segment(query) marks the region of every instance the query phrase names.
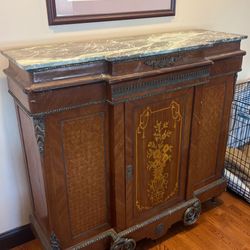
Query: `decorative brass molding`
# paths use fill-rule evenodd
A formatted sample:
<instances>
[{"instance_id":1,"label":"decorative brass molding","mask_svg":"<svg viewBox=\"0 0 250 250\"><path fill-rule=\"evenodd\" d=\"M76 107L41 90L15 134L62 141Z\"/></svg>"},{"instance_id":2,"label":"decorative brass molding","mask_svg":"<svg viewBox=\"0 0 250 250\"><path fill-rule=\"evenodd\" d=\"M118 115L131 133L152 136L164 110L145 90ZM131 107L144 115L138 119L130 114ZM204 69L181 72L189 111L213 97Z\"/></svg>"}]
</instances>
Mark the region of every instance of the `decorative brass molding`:
<instances>
[{"instance_id":1,"label":"decorative brass molding","mask_svg":"<svg viewBox=\"0 0 250 250\"><path fill-rule=\"evenodd\" d=\"M45 131L44 117L38 117L33 119L34 123L34 127L35 133L36 138L38 147L40 153L43 154L44 150Z\"/></svg>"},{"instance_id":2,"label":"decorative brass molding","mask_svg":"<svg viewBox=\"0 0 250 250\"><path fill-rule=\"evenodd\" d=\"M183 61L183 57L184 58L182 54L179 53L175 56L167 56L159 58L158 58L147 60L144 63L145 65L150 66L155 69L156 68L163 68L172 66L178 62L179 62Z\"/></svg>"},{"instance_id":3,"label":"decorative brass molding","mask_svg":"<svg viewBox=\"0 0 250 250\"><path fill-rule=\"evenodd\" d=\"M183 220L185 225L191 225L195 223L198 219L200 215L201 211L201 203L199 200L197 201L190 207L186 210L184 214L184 218Z\"/></svg>"},{"instance_id":4,"label":"decorative brass molding","mask_svg":"<svg viewBox=\"0 0 250 250\"><path fill-rule=\"evenodd\" d=\"M172 153L174 146L167 143L167 139L170 138L173 132L169 128L169 121L160 121L156 120L156 124L154 125L153 140L148 142L147 147L147 164L146 169L152 173L152 178L148 184L147 194L149 199L154 206L159 204L167 200L173 196L178 190L179 183L178 182L179 168L176 169L177 173L176 174L177 176L175 185L172 191L166 197L166 189L168 182L169 175L167 162L171 162ZM148 107L141 113L138 126L136 130L136 137L135 141L136 153L135 155L136 159L136 192L135 196L136 200L136 206L139 211L150 209L151 207L143 205L139 202L138 195L138 191L137 187L138 183L138 140L146 140L145 132L150 118L155 113L167 111L171 112L172 119L174 124L173 127L175 130L178 122L180 126L179 144L181 144L182 134L182 116L180 110L180 104L174 101L172 101L168 107L153 111Z\"/></svg>"},{"instance_id":5,"label":"decorative brass molding","mask_svg":"<svg viewBox=\"0 0 250 250\"><path fill-rule=\"evenodd\" d=\"M112 90L112 97L117 98L140 92L147 90L155 89L169 85L170 85L187 81L195 80L204 77L208 77L209 75L209 69L206 67L204 67L199 70L194 71L190 72L186 72L177 74L171 74L167 75L162 79L150 80L152 81L145 80L141 80L141 79L133 81L132 83L128 83L118 87L113 87Z\"/></svg>"},{"instance_id":6,"label":"decorative brass molding","mask_svg":"<svg viewBox=\"0 0 250 250\"><path fill-rule=\"evenodd\" d=\"M93 105L102 104L106 102L106 100L94 101L89 102L81 104L70 106L60 108L46 111L45 112L33 113L29 112L22 104L16 96L9 90L9 94L13 97L15 101L22 110L31 117L36 118L44 117L45 116L51 114L58 113L66 111L68 111L79 108L86 107Z\"/></svg>"},{"instance_id":7,"label":"decorative brass molding","mask_svg":"<svg viewBox=\"0 0 250 250\"><path fill-rule=\"evenodd\" d=\"M53 231L50 238L51 248L53 250L60 250L61 249L60 246L59 240L57 238L55 233Z\"/></svg>"},{"instance_id":8,"label":"decorative brass molding","mask_svg":"<svg viewBox=\"0 0 250 250\"><path fill-rule=\"evenodd\" d=\"M110 237L114 242L118 239L124 238L128 235L139 230L168 216L170 216L174 213L183 209L188 208L192 206L197 202L201 203L200 202L197 198L191 198L193 199L183 202L179 203L178 205L173 208L169 208L161 213L139 224L137 224L125 230L118 233L113 229L110 229L98 235L79 244L75 247L72 248L72 250L79 250L89 246L97 242Z\"/></svg>"},{"instance_id":9,"label":"decorative brass molding","mask_svg":"<svg viewBox=\"0 0 250 250\"><path fill-rule=\"evenodd\" d=\"M111 246L110 250L134 250L136 248L136 244L135 240L131 239L124 238L120 238L118 237L113 243Z\"/></svg>"},{"instance_id":10,"label":"decorative brass molding","mask_svg":"<svg viewBox=\"0 0 250 250\"><path fill-rule=\"evenodd\" d=\"M116 235L118 235L115 231L114 229L109 229L111 230L108 230L90 239L83 242L77 246L72 248L72 250L79 250L89 246L96 243L97 242L105 239L110 237L111 238L115 241L116 240L118 236Z\"/></svg>"}]
</instances>

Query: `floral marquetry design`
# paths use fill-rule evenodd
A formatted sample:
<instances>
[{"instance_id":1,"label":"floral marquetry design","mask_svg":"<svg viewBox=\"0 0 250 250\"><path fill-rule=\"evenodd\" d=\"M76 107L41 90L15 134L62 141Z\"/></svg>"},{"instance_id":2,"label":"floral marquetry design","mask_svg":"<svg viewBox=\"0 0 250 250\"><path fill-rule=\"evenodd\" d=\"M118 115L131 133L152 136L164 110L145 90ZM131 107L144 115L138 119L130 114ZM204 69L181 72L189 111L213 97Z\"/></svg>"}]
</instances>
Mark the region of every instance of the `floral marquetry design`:
<instances>
[{"instance_id":1,"label":"floral marquetry design","mask_svg":"<svg viewBox=\"0 0 250 250\"><path fill-rule=\"evenodd\" d=\"M172 132L169 130L169 126L167 122L156 121L154 128L154 135L153 133L154 140L148 143L147 158L148 162L147 163L147 169L152 172L153 177L148 186L148 190L147 190L149 198L152 203L158 203L163 201L168 183L168 167L167 162L171 161L171 155L173 146L167 143L167 139L171 136Z\"/></svg>"},{"instance_id":2,"label":"floral marquetry design","mask_svg":"<svg viewBox=\"0 0 250 250\"><path fill-rule=\"evenodd\" d=\"M161 203L166 201L175 195L178 191L179 183L178 184L179 172L179 150L181 143L182 117L179 103L172 101L169 106L154 110L150 107L147 107L140 113L138 126L136 132L136 192L136 206L139 211L147 210ZM170 177L174 180L170 184ZM139 190L145 189L146 193Z\"/></svg>"}]
</instances>

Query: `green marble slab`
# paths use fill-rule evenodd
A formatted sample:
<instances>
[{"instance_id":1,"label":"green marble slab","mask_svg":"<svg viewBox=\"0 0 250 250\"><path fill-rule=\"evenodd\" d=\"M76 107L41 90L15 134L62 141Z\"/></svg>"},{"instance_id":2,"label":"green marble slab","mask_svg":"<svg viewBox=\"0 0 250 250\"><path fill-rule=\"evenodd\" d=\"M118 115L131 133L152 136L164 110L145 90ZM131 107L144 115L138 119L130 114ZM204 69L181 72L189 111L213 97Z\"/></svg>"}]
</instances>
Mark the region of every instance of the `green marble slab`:
<instances>
[{"instance_id":1,"label":"green marble slab","mask_svg":"<svg viewBox=\"0 0 250 250\"><path fill-rule=\"evenodd\" d=\"M6 50L2 52L8 59L22 68L29 71L53 67L64 66L72 64L77 64L103 60L112 61L126 60L156 55L166 54L174 52L193 50L213 46L214 44L238 41L247 38L247 36L204 30L186 30L164 33L160 33L140 36L126 37L111 39L94 40L79 42L71 42L56 44L52 44L23 48Z\"/></svg>"}]
</instances>

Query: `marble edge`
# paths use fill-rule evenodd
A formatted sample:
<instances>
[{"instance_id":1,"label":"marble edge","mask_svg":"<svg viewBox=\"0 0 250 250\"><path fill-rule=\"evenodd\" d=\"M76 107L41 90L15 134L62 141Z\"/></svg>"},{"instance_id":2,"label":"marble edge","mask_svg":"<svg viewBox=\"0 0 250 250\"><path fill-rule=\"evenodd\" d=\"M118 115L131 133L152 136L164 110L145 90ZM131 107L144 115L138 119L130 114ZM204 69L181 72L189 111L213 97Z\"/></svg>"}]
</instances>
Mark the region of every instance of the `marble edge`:
<instances>
[{"instance_id":1,"label":"marble edge","mask_svg":"<svg viewBox=\"0 0 250 250\"><path fill-rule=\"evenodd\" d=\"M7 52L11 50L1 50L0 49L0 54L6 58L11 62L15 64L21 68L25 70L28 70L23 66L21 65L15 60L6 53L4 52L6 51Z\"/></svg>"},{"instance_id":2,"label":"marble edge","mask_svg":"<svg viewBox=\"0 0 250 250\"><path fill-rule=\"evenodd\" d=\"M159 51L155 51L143 53L134 54L126 56L127 55L121 56L104 56L106 55L89 58L75 59L64 59L60 61L54 62L42 63L38 63L31 65L22 65L16 60L9 56L7 52L13 50L18 50L18 48L7 49L5 50L0 50L0 54L1 54L14 64L15 64L20 68L31 72L37 70L37 71L52 68L66 67L70 65L75 65L95 62L99 61L116 62L123 61L132 60L136 58L140 59L154 56L155 55L165 55L176 52L196 50L203 48L208 48L214 45L222 43L227 43L240 41L249 37L246 35L227 33L233 36L230 38L223 38L216 40L209 41L205 44L201 44L197 45L170 49ZM202 30L205 31L210 31L208 30ZM27 47L22 47L25 48Z\"/></svg>"},{"instance_id":3,"label":"marble edge","mask_svg":"<svg viewBox=\"0 0 250 250\"><path fill-rule=\"evenodd\" d=\"M184 51L197 50L197 49L206 48L212 47L213 45L223 43L235 42L243 40L243 39L247 39L247 36L239 36L241 37L221 39L214 41L208 41L207 44L203 44L191 46L183 47L179 48L171 49L160 51L148 52L145 54L136 54L129 56L121 56L113 59L112 57L108 58L110 57L104 58L108 61L115 62L115 61L126 60L137 58L143 58L150 57L156 55L160 55L167 54Z\"/></svg>"}]
</instances>

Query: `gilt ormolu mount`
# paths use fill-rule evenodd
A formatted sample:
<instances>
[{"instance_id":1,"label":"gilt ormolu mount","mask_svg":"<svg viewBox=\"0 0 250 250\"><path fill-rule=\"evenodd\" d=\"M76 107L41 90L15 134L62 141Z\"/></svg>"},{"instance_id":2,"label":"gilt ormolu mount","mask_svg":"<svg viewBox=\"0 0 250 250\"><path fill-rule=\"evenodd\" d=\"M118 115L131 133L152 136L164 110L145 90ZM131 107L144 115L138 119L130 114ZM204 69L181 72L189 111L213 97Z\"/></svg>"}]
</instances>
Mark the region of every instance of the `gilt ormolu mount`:
<instances>
[{"instance_id":1,"label":"gilt ormolu mount","mask_svg":"<svg viewBox=\"0 0 250 250\"><path fill-rule=\"evenodd\" d=\"M220 194L227 187L222 174L227 136L229 115L236 75L241 69L242 58L245 52L240 50L240 42L243 36L207 31L191 30L189 31L150 35L135 37L77 43L51 45L7 51L3 52L10 60L10 67L5 71L8 76L9 90L15 100L22 138L30 179L33 202L32 224L46 249L135 249L137 241L146 238L156 239L165 234L170 226L177 221L183 220L186 225L194 224L201 213L201 203Z\"/></svg>"}]
</instances>

